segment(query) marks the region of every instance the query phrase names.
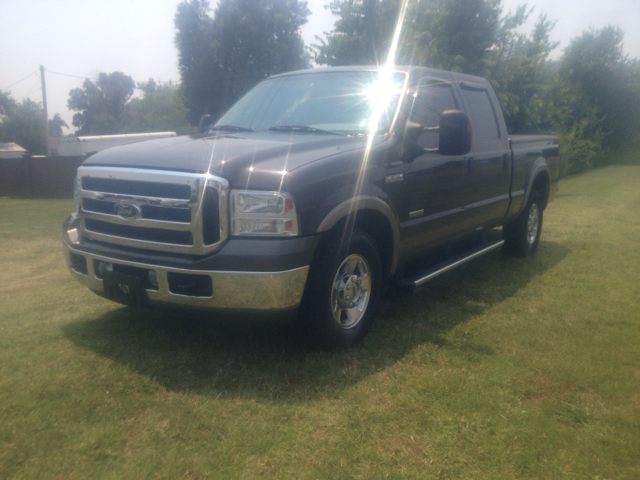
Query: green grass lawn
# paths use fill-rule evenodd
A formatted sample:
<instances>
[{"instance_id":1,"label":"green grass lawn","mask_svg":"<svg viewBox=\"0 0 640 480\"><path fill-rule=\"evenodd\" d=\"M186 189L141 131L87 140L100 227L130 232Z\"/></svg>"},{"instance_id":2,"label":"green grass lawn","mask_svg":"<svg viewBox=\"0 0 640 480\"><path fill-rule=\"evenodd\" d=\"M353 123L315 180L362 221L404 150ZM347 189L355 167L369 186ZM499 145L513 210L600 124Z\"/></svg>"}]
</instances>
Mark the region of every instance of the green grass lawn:
<instances>
[{"instance_id":1,"label":"green grass lawn","mask_svg":"<svg viewBox=\"0 0 640 480\"><path fill-rule=\"evenodd\" d=\"M309 478L638 479L640 470L640 166L610 167L562 181L558 196L545 213L543 235L537 255L521 260L496 252L431 283L415 296L387 289L376 324L363 344L343 353L308 351L284 326L231 322L158 311L130 310L96 296L72 280L63 262L60 225L73 207L72 201L0 200L0 479L72 478Z\"/></svg>"}]
</instances>

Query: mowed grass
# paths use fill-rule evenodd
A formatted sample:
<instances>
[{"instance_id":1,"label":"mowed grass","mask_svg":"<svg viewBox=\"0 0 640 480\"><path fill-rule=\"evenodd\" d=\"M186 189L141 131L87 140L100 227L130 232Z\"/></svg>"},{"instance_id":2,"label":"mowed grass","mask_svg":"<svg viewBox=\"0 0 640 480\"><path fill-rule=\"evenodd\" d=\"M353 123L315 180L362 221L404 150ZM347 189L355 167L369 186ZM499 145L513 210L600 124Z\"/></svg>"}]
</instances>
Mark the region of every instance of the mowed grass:
<instances>
[{"instance_id":1,"label":"mowed grass","mask_svg":"<svg viewBox=\"0 0 640 480\"><path fill-rule=\"evenodd\" d=\"M536 256L517 260L497 252L436 280L414 296L387 289L376 324L364 344L345 352L327 353L305 349L285 326L155 311L131 310L101 299L72 280L63 262L59 226L73 206L71 201L0 200L0 478L22 479L125 478L315 478L640 479L640 166L609 167L562 181L558 196L545 213L543 237Z\"/></svg>"}]
</instances>

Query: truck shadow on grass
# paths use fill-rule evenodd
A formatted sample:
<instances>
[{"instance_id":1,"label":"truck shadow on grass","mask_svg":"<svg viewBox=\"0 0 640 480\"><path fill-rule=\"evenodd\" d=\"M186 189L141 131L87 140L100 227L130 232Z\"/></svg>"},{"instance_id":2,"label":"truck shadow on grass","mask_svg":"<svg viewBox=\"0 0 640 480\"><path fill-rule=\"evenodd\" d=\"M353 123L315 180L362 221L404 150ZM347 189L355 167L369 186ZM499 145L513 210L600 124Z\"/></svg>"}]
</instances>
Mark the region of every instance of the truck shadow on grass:
<instances>
[{"instance_id":1,"label":"truck shadow on grass","mask_svg":"<svg viewBox=\"0 0 640 480\"><path fill-rule=\"evenodd\" d=\"M289 325L260 322L234 322L231 318L214 319L200 315L149 310L117 308L98 318L74 322L63 327L64 334L76 345L126 366L135 372L152 378L171 391L188 392L224 398L244 397L275 401L304 402L318 397L335 395L344 388L399 361L416 347L425 344L433 344L469 355L479 362L494 353L491 347L475 343L473 336L453 345L447 339L447 332L506 300L563 260L571 251L559 243L542 241L537 255L524 259L517 259L495 252L470 264L462 271L451 272L433 281L416 294L404 293L390 287L386 290L375 325L369 335L361 345L346 351L328 353L309 349Z\"/></svg>"}]
</instances>

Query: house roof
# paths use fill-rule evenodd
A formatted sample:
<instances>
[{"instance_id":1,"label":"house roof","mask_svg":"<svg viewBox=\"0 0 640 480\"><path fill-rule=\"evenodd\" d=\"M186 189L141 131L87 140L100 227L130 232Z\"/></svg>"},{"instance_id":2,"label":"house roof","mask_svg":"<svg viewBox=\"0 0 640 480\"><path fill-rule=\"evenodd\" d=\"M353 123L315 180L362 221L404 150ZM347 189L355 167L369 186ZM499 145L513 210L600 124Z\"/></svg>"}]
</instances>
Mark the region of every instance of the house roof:
<instances>
[{"instance_id":1,"label":"house roof","mask_svg":"<svg viewBox=\"0 0 640 480\"><path fill-rule=\"evenodd\" d=\"M9 142L7 143L0 143L0 158L21 158L28 151L17 144L13 142Z\"/></svg>"}]
</instances>

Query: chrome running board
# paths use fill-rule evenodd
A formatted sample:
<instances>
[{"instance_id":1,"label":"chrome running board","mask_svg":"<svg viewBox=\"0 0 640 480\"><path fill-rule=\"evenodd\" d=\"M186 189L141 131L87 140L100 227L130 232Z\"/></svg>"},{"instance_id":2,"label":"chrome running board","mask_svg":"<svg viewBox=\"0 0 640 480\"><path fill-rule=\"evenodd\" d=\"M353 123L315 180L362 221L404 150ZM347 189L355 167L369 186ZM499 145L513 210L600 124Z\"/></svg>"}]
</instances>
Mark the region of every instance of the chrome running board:
<instances>
[{"instance_id":1,"label":"chrome running board","mask_svg":"<svg viewBox=\"0 0 640 480\"><path fill-rule=\"evenodd\" d=\"M481 256L499 248L504 244L504 240L499 240L490 244L481 246L481 247L453 258L451 261L437 265L433 268L420 273L408 279L401 280L399 283L400 286L416 289L423 285L427 282L441 275L465 264Z\"/></svg>"}]
</instances>

